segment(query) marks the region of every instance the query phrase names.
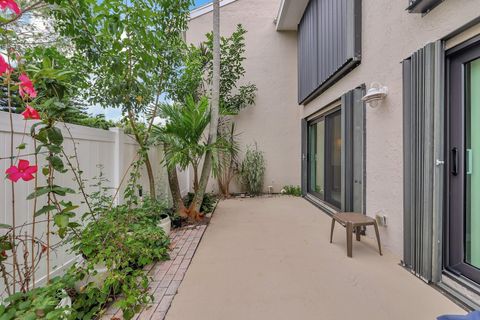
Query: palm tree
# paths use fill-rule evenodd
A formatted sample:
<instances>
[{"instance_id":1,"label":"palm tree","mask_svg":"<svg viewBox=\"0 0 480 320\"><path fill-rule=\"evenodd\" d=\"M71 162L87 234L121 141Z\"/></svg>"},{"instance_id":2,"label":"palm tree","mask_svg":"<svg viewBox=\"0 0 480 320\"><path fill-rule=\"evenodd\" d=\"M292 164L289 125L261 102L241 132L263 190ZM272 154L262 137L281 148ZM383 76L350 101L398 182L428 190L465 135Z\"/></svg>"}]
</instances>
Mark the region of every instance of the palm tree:
<instances>
[{"instance_id":1,"label":"palm tree","mask_svg":"<svg viewBox=\"0 0 480 320\"><path fill-rule=\"evenodd\" d=\"M199 183L198 178L198 169L201 161L206 152L213 147L206 142L202 142L203 133L210 122L210 115L207 98L202 97L197 104L191 96L186 99L185 105L173 104L170 105L166 104L162 106L162 114L166 117L167 121L166 125L162 128L157 129L160 138L167 146L165 152L166 166L170 169L178 165L181 169L185 170L191 165L194 172L194 191L197 192Z\"/></svg>"},{"instance_id":2,"label":"palm tree","mask_svg":"<svg viewBox=\"0 0 480 320\"><path fill-rule=\"evenodd\" d=\"M176 168L178 165L183 171L191 165L194 173L194 190L197 195L200 187L198 170L201 162L207 155L220 150L225 150L229 148L227 142L222 139L218 139L213 143L209 143L209 140L204 137L204 133L211 120L211 114L208 99L203 96L197 103L192 96L187 97L184 104L165 104L161 106L161 114L167 121L163 127L154 126L152 139L158 143L163 143L165 152L165 160L169 175L169 182L175 207L179 215L184 217L188 216L194 219L199 219L198 211L186 209L181 201L181 197L178 186L178 182Z\"/></svg>"}]
</instances>

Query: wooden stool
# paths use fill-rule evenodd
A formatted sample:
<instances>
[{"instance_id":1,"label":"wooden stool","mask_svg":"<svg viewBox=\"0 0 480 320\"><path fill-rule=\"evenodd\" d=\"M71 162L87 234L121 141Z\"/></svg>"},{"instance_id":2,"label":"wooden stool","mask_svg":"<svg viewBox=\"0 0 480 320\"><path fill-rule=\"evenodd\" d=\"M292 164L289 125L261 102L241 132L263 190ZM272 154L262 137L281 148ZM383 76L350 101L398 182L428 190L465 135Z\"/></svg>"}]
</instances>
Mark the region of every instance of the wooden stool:
<instances>
[{"instance_id":1,"label":"wooden stool","mask_svg":"<svg viewBox=\"0 0 480 320\"><path fill-rule=\"evenodd\" d=\"M382 255L380 239L379 235L378 226L376 220L361 213L349 212L340 212L332 215L331 233L330 238L330 244L333 240L333 234L334 230L335 222L337 222L346 228L347 244L347 256L352 258L352 236L353 230L355 230L356 236L356 240L360 241L361 228L367 226L372 225L374 226L380 255Z\"/></svg>"}]
</instances>

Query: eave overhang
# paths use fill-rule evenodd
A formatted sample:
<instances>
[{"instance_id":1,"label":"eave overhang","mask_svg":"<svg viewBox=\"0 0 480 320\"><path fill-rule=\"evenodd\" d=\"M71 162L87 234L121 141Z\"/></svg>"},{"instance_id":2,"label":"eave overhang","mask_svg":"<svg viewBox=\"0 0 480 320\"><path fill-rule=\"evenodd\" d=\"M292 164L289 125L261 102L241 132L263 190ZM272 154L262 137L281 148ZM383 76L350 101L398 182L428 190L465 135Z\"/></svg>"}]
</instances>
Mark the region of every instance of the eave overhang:
<instances>
[{"instance_id":1,"label":"eave overhang","mask_svg":"<svg viewBox=\"0 0 480 320\"><path fill-rule=\"evenodd\" d=\"M298 25L309 2L309 0L282 0L277 16L276 21L276 31L295 31L298 29Z\"/></svg>"}]
</instances>

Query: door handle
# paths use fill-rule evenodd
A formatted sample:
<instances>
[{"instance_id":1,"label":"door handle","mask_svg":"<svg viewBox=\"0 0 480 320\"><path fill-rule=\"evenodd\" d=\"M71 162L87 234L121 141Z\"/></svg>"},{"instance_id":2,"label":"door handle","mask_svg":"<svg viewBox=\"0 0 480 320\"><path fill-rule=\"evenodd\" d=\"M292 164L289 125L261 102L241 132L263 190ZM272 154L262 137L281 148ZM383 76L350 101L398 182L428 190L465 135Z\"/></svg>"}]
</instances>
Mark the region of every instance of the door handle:
<instances>
[{"instance_id":1,"label":"door handle","mask_svg":"<svg viewBox=\"0 0 480 320\"><path fill-rule=\"evenodd\" d=\"M468 149L466 150L467 156L467 161L466 170L466 174L470 175L473 173L472 169L473 171L472 165L473 167L473 153L472 149Z\"/></svg>"},{"instance_id":2,"label":"door handle","mask_svg":"<svg viewBox=\"0 0 480 320\"><path fill-rule=\"evenodd\" d=\"M457 147L454 147L452 150L452 169L451 171L452 175L457 176L458 174L458 151Z\"/></svg>"}]
</instances>

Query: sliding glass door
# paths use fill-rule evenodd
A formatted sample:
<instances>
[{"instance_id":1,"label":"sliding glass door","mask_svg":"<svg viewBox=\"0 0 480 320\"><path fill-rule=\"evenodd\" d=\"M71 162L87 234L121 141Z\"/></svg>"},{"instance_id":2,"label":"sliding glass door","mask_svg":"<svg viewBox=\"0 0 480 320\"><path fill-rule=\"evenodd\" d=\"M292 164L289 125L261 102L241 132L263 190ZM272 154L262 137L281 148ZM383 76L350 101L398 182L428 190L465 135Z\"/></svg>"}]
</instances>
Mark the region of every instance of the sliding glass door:
<instances>
[{"instance_id":1,"label":"sliding glass door","mask_svg":"<svg viewBox=\"0 0 480 320\"><path fill-rule=\"evenodd\" d=\"M342 169L341 158L342 141L341 132L341 111L338 110L316 119L310 122L308 126L308 192L321 200L323 200L337 208L341 208L341 173Z\"/></svg>"},{"instance_id":2,"label":"sliding glass door","mask_svg":"<svg viewBox=\"0 0 480 320\"><path fill-rule=\"evenodd\" d=\"M450 76L449 90L450 94L449 103L450 132L449 139L450 146L449 185L450 190L449 195L448 228L447 232L448 236L447 268L480 284L480 132L480 45L472 48L464 50L449 58Z\"/></svg>"}]
</instances>

